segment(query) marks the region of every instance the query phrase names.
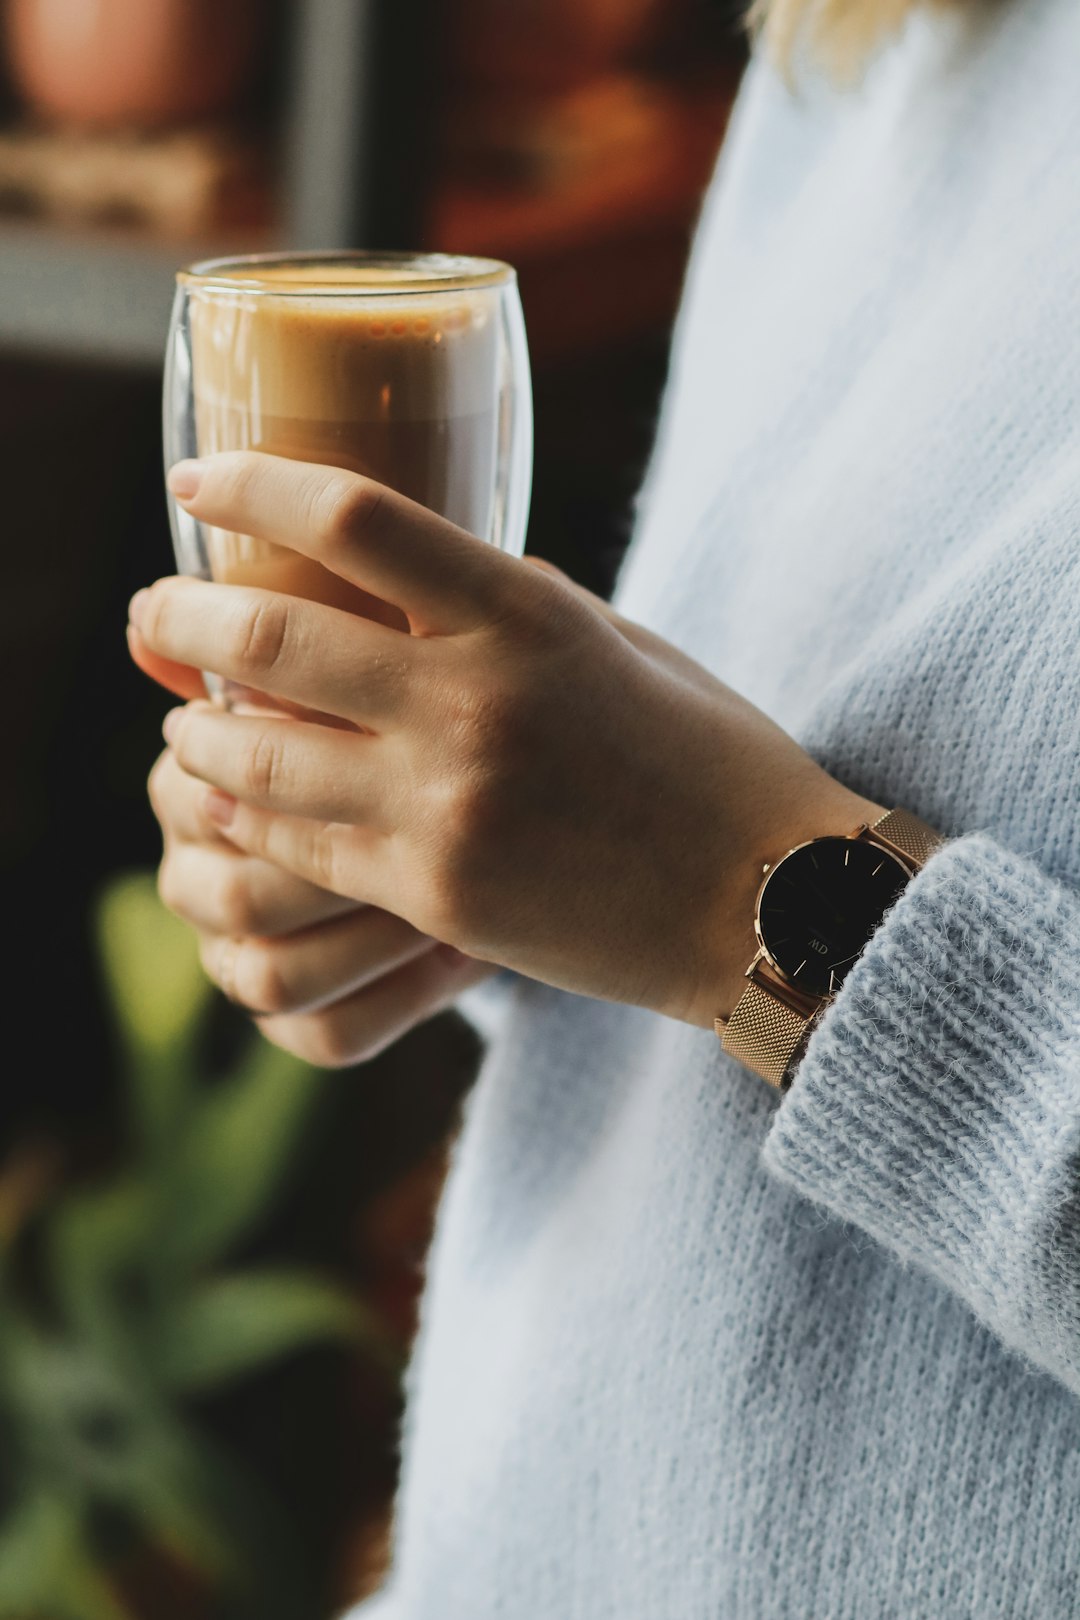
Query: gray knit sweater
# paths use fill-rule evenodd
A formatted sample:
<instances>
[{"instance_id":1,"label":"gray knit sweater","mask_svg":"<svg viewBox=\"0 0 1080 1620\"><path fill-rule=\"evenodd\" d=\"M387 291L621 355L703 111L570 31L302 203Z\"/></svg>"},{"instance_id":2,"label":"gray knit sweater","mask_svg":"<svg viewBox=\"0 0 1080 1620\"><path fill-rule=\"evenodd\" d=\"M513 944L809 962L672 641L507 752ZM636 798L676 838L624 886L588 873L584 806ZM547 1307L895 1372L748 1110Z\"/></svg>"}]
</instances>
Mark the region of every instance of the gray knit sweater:
<instances>
[{"instance_id":1,"label":"gray knit sweater","mask_svg":"<svg viewBox=\"0 0 1080 1620\"><path fill-rule=\"evenodd\" d=\"M1074 0L984 1L957 18L918 19L857 93L786 89L761 65L751 71L698 236L659 439L618 601L768 711L841 781L883 805L906 805L951 837L893 909L843 987L782 1102L697 1028L518 981L469 1103L437 1232L410 1386L394 1577L369 1620L1065 1620L1080 1613L1080 12Z\"/></svg>"}]
</instances>

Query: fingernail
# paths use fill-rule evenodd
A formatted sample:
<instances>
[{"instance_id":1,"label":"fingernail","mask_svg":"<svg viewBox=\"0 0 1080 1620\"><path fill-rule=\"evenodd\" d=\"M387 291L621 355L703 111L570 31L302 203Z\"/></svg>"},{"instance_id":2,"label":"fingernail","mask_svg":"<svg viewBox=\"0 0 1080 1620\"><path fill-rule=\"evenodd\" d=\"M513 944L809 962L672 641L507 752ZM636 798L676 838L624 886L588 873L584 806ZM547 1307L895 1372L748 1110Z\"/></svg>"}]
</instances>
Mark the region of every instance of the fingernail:
<instances>
[{"instance_id":1,"label":"fingernail","mask_svg":"<svg viewBox=\"0 0 1080 1620\"><path fill-rule=\"evenodd\" d=\"M229 826L233 820L237 801L231 796L216 789L211 789L206 796L205 805L206 813L212 821L221 826Z\"/></svg>"},{"instance_id":2,"label":"fingernail","mask_svg":"<svg viewBox=\"0 0 1080 1620\"><path fill-rule=\"evenodd\" d=\"M169 711L163 722L162 729L166 741L171 744L175 739L180 724L182 709L178 708Z\"/></svg>"},{"instance_id":3,"label":"fingernail","mask_svg":"<svg viewBox=\"0 0 1080 1620\"><path fill-rule=\"evenodd\" d=\"M203 468L200 462L193 460L186 460L178 463L171 469L167 477L167 486L171 494L180 501L189 501L197 495L203 477Z\"/></svg>"},{"instance_id":4,"label":"fingernail","mask_svg":"<svg viewBox=\"0 0 1080 1620\"><path fill-rule=\"evenodd\" d=\"M149 593L147 589L143 588L136 592L129 603L128 614L130 622L137 629L141 628L141 623Z\"/></svg>"}]
</instances>

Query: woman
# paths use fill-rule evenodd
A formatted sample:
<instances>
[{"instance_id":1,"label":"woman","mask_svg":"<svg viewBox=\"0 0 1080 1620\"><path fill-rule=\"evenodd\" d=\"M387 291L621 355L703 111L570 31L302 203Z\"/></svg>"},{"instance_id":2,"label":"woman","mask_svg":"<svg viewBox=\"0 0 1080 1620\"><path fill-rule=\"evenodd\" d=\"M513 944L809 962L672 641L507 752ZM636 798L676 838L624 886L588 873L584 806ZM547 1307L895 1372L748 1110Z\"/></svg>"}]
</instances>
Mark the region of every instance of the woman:
<instances>
[{"instance_id":1,"label":"woman","mask_svg":"<svg viewBox=\"0 0 1080 1620\"><path fill-rule=\"evenodd\" d=\"M165 896L201 929L207 968L282 1045L331 1064L371 1052L498 966L518 970L464 1123L438 1225L410 1385L394 1572L367 1614L385 1620L816 1617L1070 1616L1080 1601L1080 506L1080 209L1080 15L1072 0L938 7L824 5L777 0L762 23L793 56L790 76L759 60L750 72L698 234L657 448L614 613L552 572L495 554L406 503L341 474L253 457L179 468L173 488L199 518L294 545L403 606L421 636L329 621L324 609L192 581L162 581L133 605L140 663L195 700L201 664L371 726L374 737L217 713L196 700L173 715L152 790L166 836ZM806 953L801 968L761 911L768 955L748 982L758 882L795 845L822 838L824 871L785 864L794 894L772 893ZM857 87L837 88L810 58L817 47L847 71L882 11L896 25ZM851 878L869 843L880 871Z\"/></svg>"}]
</instances>

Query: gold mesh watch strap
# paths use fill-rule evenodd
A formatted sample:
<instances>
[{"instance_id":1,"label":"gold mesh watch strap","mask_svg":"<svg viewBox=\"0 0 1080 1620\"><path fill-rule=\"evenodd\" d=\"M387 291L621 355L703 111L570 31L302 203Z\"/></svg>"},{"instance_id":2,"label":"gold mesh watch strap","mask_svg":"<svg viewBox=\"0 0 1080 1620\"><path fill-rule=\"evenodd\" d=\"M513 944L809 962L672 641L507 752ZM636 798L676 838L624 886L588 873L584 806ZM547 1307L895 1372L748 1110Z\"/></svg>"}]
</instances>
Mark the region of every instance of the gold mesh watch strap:
<instances>
[{"instance_id":1,"label":"gold mesh watch strap","mask_svg":"<svg viewBox=\"0 0 1080 1620\"><path fill-rule=\"evenodd\" d=\"M883 839L918 868L922 867L942 842L940 835L911 813L902 809L893 809L882 816L872 825L870 831L877 838Z\"/></svg>"},{"instance_id":2,"label":"gold mesh watch strap","mask_svg":"<svg viewBox=\"0 0 1080 1620\"><path fill-rule=\"evenodd\" d=\"M756 962L748 984L729 1019L717 1018L716 1030L725 1051L782 1091L789 1084L793 1067L808 1039L811 1028L827 1001L801 1011L786 998L790 993L778 984L775 989L759 977ZM899 808L884 813L870 828L870 836L895 850L912 867L919 870L942 843L941 836L911 813Z\"/></svg>"},{"instance_id":3,"label":"gold mesh watch strap","mask_svg":"<svg viewBox=\"0 0 1080 1620\"><path fill-rule=\"evenodd\" d=\"M795 1058L808 1036L812 1019L790 1007L776 995L751 979L725 1026L717 1019L717 1030L722 1036L723 1049L737 1060L755 1071L772 1086L784 1089Z\"/></svg>"}]
</instances>

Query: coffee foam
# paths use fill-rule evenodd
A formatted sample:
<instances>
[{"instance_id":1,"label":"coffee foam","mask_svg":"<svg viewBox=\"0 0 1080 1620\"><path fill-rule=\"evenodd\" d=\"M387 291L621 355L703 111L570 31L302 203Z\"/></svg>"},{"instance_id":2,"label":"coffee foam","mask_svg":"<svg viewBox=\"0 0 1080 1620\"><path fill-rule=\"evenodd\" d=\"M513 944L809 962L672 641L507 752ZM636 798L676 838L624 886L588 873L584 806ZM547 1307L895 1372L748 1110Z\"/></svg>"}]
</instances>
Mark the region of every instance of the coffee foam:
<instances>
[{"instance_id":1,"label":"coffee foam","mask_svg":"<svg viewBox=\"0 0 1080 1620\"><path fill-rule=\"evenodd\" d=\"M393 291L365 296L255 293L218 287L193 288L190 303L194 390L199 401L210 408L245 409L255 417L325 420L334 417L356 423L434 420L473 415L490 409L496 390L498 300L494 289L397 295Z\"/></svg>"}]
</instances>

